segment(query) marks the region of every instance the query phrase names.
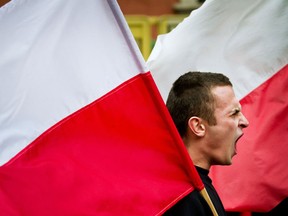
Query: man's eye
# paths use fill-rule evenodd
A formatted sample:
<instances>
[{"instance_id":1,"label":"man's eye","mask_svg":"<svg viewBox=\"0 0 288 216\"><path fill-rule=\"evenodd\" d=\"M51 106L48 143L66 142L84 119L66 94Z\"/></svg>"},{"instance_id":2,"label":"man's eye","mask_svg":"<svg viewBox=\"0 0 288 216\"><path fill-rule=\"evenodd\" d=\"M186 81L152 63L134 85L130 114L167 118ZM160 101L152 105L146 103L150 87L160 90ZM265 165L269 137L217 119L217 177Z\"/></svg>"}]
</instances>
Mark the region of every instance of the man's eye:
<instances>
[{"instance_id":1,"label":"man's eye","mask_svg":"<svg viewBox=\"0 0 288 216\"><path fill-rule=\"evenodd\" d=\"M234 116L239 114L240 112L240 110L236 110L231 114Z\"/></svg>"}]
</instances>

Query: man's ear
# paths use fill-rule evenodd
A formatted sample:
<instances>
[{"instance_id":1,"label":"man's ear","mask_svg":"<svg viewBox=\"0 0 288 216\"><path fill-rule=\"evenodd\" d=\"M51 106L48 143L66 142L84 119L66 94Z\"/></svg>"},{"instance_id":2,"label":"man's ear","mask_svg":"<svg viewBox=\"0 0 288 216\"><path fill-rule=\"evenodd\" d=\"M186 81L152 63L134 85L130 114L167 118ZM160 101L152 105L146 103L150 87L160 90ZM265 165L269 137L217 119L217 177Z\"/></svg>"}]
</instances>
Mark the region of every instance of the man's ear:
<instances>
[{"instance_id":1,"label":"man's ear","mask_svg":"<svg viewBox=\"0 0 288 216\"><path fill-rule=\"evenodd\" d=\"M201 118L194 116L192 117L188 120L188 125L192 133L193 132L196 136L200 137L203 137L205 134L205 125L203 124L203 120Z\"/></svg>"}]
</instances>

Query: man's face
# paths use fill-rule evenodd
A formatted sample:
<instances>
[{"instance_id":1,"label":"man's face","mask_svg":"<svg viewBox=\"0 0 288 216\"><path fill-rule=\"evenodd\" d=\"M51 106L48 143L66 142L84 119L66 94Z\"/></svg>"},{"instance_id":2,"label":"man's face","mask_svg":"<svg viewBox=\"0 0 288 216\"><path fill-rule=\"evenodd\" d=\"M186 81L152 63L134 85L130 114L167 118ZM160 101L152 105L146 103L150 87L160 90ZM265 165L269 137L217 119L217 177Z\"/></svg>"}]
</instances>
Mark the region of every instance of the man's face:
<instances>
[{"instance_id":1,"label":"man's face","mask_svg":"<svg viewBox=\"0 0 288 216\"><path fill-rule=\"evenodd\" d=\"M243 134L242 129L248 126L249 123L241 111L241 106L239 102L236 98L233 90L231 86L221 86L211 89L215 100L215 110L214 115L216 119L216 125L207 125L207 143L210 150L210 159L211 165L228 165L232 164L232 158L236 153L236 143Z\"/></svg>"}]
</instances>

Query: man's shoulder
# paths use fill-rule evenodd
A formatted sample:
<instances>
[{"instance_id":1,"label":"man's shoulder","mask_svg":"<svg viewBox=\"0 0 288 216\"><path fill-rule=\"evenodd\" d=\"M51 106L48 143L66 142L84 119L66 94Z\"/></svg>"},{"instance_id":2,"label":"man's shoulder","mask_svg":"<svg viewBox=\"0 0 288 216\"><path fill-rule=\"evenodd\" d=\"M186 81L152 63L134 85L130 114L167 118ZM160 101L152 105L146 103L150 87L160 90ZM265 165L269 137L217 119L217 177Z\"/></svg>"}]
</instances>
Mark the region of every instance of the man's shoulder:
<instances>
[{"instance_id":1,"label":"man's shoulder","mask_svg":"<svg viewBox=\"0 0 288 216\"><path fill-rule=\"evenodd\" d=\"M178 216L188 216L192 215L203 216L208 216L213 215L208 204L202 196L199 191L195 190L194 190L178 202L173 206L163 215L168 216L173 216L171 215Z\"/></svg>"}]
</instances>

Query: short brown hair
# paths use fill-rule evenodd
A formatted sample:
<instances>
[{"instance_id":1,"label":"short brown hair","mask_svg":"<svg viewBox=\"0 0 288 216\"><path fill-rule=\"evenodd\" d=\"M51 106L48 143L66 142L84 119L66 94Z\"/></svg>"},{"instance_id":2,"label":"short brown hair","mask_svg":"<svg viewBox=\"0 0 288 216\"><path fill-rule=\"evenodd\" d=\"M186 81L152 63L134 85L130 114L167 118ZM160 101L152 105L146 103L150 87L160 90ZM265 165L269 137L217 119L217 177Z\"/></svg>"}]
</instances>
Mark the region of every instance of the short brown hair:
<instances>
[{"instance_id":1,"label":"short brown hair","mask_svg":"<svg viewBox=\"0 0 288 216\"><path fill-rule=\"evenodd\" d=\"M166 105L175 124L182 138L186 133L188 120L193 116L197 116L207 121L211 125L216 125L216 120L214 114L215 106L214 102L214 98L211 91L212 88L218 86L233 86L228 77L220 73L204 72L187 72L179 77L173 84L168 96L166 103Z\"/></svg>"}]
</instances>

